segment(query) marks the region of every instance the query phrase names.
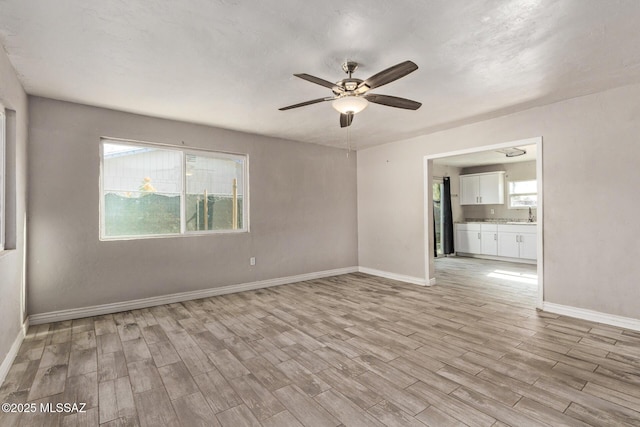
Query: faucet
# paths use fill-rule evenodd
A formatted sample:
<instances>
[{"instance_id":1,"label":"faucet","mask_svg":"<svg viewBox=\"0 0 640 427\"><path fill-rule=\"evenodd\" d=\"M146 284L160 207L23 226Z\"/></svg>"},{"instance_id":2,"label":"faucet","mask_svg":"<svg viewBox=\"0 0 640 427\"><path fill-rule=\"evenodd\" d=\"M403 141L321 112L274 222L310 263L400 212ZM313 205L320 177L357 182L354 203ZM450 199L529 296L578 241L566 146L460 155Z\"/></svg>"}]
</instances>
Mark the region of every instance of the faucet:
<instances>
[{"instance_id":1,"label":"faucet","mask_svg":"<svg viewBox=\"0 0 640 427\"><path fill-rule=\"evenodd\" d=\"M531 207L529 207L528 210L528 222L534 222L534 216L533 216Z\"/></svg>"}]
</instances>

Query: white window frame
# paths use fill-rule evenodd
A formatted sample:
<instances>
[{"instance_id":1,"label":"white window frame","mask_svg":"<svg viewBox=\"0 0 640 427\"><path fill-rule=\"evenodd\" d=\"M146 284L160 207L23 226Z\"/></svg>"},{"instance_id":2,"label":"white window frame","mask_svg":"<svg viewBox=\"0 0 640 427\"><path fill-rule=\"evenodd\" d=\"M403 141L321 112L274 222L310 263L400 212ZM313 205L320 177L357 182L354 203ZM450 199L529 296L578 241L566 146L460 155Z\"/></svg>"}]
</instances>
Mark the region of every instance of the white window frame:
<instances>
[{"instance_id":1,"label":"white window frame","mask_svg":"<svg viewBox=\"0 0 640 427\"><path fill-rule=\"evenodd\" d=\"M526 193L513 193L511 187L512 189L512 183L521 182L536 182L536 191L537 189L537 181L534 177L534 179L523 179L511 181L508 182L508 190L509 194L508 199L508 209L514 209L525 210L531 208L537 208L537 199L538 191L534 192ZM513 206L512 201L513 196L530 196L535 194L536 198L536 205L532 206Z\"/></svg>"},{"instance_id":2,"label":"white window frame","mask_svg":"<svg viewBox=\"0 0 640 427\"><path fill-rule=\"evenodd\" d=\"M5 251L6 235L6 184L7 180L6 173L6 113L3 105L0 103L0 251Z\"/></svg>"},{"instance_id":3,"label":"white window frame","mask_svg":"<svg viewBox=\"0 0 640 427\"><path fill-rule=\"evenodd\" d=\"M226 152L190 147L185 147L159 143L137 141L107 137L102 137L100 141L99 151L100 159L99 190L99 215L100 219L99 234L100 241L129 240L136 240L152 238L162 238L209 235L224 234L240 234L249 232L249 158L248 154ZM103 183L104 171L104 144L115 144L128 145L136 147L146 147L179 152L181 158L180 233L110 236L105 236L104 193ZM242 228L223 230L207 230L187 231L186 226L186 159L188 154L204 156L209 155L214 158L243 159L243 171Z\"/></svg>"}]
</instances>

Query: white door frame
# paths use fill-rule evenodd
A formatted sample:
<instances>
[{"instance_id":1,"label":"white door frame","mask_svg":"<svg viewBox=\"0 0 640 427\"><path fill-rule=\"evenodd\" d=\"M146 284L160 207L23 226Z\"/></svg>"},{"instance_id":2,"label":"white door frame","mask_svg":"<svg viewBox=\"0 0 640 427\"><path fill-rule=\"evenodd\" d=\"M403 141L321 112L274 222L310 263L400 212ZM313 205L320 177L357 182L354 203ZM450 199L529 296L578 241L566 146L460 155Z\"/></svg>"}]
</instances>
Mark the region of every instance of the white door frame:
<instances>
[{"instance_id":1,"label":"white door frame","mask_svg":"<svg viewBox=\"0 0 640 427\"><path fill-rule=\"evenodd\" d=\"M433 179L434 177L432 176L432 192L433 190L433 184L435 183L439 183L442 189L442 187L444 181L443 177L435 177L438 179ZM434 206L432 201L431 205L430 206L431 212L433 213ZM440 208L441 214L441 219L442 217L442 203L441 206L441 210ZM424 282L428 284L428 280ZM441 228L443 228L443 226L441 223ZM444 253L442 256L444 257ZM437 258L437 256L434 257Z\"/></svg>"},{"instance_id":2,"label":"white door frame","mask_svg":"<svg viewBox=\"0 0 640 427\"><path fill-rule=\"evenodd\" d=\"M470 148L424 156L424 163L424 224L425 270L425 282L430 285L435 284L435 273L432 269L434 256L429 244L430 236L433 232L432 209L428 208L432 205L432 182L433 178L430 169L433 160L446 157L485 151L489 151L519 146L536 144L536 151L537 201L536 213L537 217L537 265L538 287L537 308L542 309L544 298L544 288L543 284L544 274L543 219L543 137L538 137Z\"/></svg>"}]
</instances>

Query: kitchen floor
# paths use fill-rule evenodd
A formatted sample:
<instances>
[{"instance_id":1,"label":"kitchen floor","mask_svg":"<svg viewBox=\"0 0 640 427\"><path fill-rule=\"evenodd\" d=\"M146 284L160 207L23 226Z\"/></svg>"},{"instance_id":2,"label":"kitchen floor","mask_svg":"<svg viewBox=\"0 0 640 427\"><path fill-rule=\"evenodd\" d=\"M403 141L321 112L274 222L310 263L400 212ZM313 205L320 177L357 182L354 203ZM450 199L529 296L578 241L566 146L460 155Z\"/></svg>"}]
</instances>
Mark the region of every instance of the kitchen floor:
<instances>
[{"instance_id":1,"label":"kitchen floor","mask_svg":"<svg viewBox=\"0 0 640 427\"><path fill-rule=\"evenodd\" d=\"M528 307L535 307L538 293L537 268L535 264L518 263L505 261L496 261L470 257L454 256L437 258L434 260L436 279L436 283L448 286L455 286L475 297L482 298L489 295Z\"/></svg>"}]
</instances>

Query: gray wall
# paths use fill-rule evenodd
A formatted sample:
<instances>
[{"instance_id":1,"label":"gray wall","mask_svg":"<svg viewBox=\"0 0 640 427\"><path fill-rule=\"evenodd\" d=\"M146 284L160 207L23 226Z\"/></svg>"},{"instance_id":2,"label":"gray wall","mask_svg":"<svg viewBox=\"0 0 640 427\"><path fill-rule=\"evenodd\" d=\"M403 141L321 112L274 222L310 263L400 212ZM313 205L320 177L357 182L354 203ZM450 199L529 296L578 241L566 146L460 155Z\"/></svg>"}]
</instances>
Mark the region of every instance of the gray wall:
<instances>
[{"instance_id":1,"label":"gray wall","mask_svg":"<svg viewBox=\"0 0 640 427\"><path fill-rule=\"evenodd\" d=\"M543 158L544 196L544 299L549 302L640 319L640 264L636 261L640 250L639 192L640 172L640 85L631 85L419 137L361 150L358 154L358 206L359 258L361 266L416 277L424 277L426 260L424 234L424 155L434 154L542 136L544 141Z\"/></svg>"},{"instance_id":2,"label":"gray wall","mask_svg":"<svg viewBox=\"0 0 640 427\"><path fill-rule=\"evenodd\" d=\"M505 171L505 202L501 205L468 205L460 206L465 219L503 219L528 220L528 209L509 209L508 204L508 181L536 180L536 161L522 162L463 168L460 174L467 174L500 171ZM535 207L531 212L536 215ZM494 214L490 213L493 208ZM460 207L459 202L458 198L457 202ZM455 191L459 192L459 188Z\"/></svg>"},{"instance_id":3,"label":"gray wall","mask_svg":"<svg viewBox=\"0 0 640 427\"><path fill-rule=\"evenodd\" d=\"M8 179L6 185L7 250L0 255L0 363L4 360L20 330L25 316L23 308L25 234L24 230L26 201L27 165L28 103L27 97L4 51L0 46L0 101L7 110L7 173Z\"/></svg>"},{"instance_id":4,"label":"gray wall","mask_svg":"<svg viewBox=\"0 0 640 427\"><path fill-rule=\"evenodd\" d=\"M294 142L34 97L30 99L29 226L28 282L30 291L28 301L29 314L34 314L236 284L358 265L357 246L356 157L353 152L348 158L344 150ZM250 233L99 242L98 218L99 140L102 136L175 144L249 154L250 175ZM257 257L257 266L249 267L249 256Z\"/></svg>"}]
</instances>

